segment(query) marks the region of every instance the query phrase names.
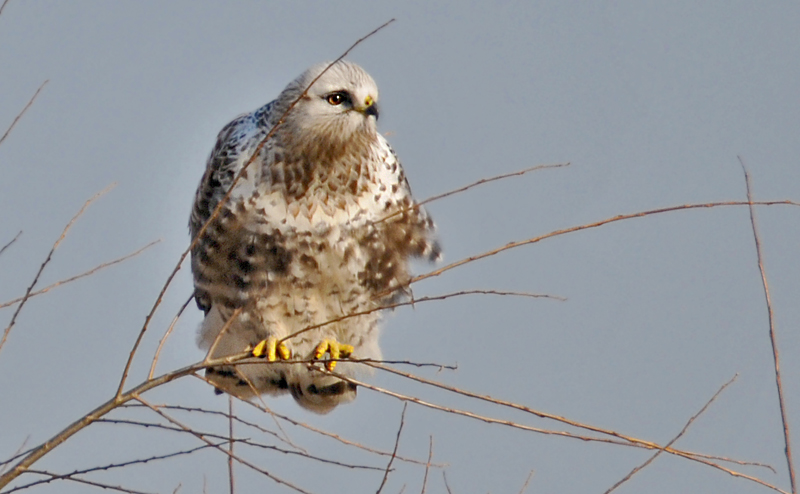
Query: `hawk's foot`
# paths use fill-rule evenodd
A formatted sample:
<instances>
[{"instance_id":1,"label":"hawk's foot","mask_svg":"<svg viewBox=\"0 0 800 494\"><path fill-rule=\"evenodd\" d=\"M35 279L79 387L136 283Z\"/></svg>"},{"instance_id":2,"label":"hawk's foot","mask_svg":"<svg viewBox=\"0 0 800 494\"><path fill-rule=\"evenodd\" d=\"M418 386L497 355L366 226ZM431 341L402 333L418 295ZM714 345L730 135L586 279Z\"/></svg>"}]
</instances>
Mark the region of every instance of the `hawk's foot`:
<instances>
[{"instance_id":1,"label":"hawk's foot","mask_svg":"<svg viewBox=\"0 0 800 494\"><path fill-rule=\"evenodd\" d=\"M278 360L289 360L291 357L291 351L287 346L276 337L271 336L266 339L259 342L256 346L252 348L251 353L254 357L266 358L269 362L274 362Z\"/></svg>"},{"instance_id":2,"label":"hawk's foot","mask_svg":"<svg viewBox=\"0 0 800 494\"><path fill-rule=\"evenodd\" d=\"M329 353L331 360L325 363L328 371L333 371L338 359L348 358L355 349L352 345L340 343L334 339L326 339L319 343L314 352L314 359L320 359L324 354Z\"/></svg>"}]
</instances>

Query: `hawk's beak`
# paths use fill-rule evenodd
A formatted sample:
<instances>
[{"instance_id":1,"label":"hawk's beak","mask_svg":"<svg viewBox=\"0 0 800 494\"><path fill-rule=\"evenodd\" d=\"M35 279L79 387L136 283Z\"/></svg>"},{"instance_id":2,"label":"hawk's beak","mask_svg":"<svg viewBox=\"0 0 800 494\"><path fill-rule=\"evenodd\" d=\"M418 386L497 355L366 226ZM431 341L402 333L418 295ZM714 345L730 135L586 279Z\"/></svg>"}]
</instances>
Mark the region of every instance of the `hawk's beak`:
<instances>
[{"instance_id":1,"label":"hawk's beak","mask_svg":"<svg viewBox=\"0 0 800 494\"><path fill-rule=\"evenodd\" d=\"M371 96L366 96L364 103L364 107L356 109L362 113L366 116L374 116L377 120L379 116L379 111L378 106Z\"/></svg>"}]
</instances>

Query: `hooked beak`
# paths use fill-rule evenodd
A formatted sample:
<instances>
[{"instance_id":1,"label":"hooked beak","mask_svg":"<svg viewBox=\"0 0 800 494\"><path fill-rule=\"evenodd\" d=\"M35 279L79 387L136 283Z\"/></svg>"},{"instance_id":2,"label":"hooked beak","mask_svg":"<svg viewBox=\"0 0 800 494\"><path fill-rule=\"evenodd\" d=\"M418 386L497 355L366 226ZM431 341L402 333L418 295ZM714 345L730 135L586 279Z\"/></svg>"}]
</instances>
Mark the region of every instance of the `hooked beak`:
<instances>
[{"instance_id":1,"label":"hooked beak","mask_svg":"<svg viewBox=\"0 0 800 494\"><path fill-rule=\"evenodd\" d=\"M366 116L374 116L377 120L379 116L379 111L378 106L371 96L367 96L364 102L364 106L360 108L357 108L357 110Z\"/></svg>"}]
</instances>

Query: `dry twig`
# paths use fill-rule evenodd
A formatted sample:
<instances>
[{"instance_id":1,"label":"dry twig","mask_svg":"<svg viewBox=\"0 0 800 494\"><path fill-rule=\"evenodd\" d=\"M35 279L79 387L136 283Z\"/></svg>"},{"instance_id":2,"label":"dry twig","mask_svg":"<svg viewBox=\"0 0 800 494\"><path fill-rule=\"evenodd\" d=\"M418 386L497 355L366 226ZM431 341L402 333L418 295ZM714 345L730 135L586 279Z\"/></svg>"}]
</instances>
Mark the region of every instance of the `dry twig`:
<instances>
[{"instance_id":1,"label":"dry twig","mask_svg":"<svg viewBox=\"0 0 800 494\"><path fill-rule=\"evenodd\" d=\"M624 477L607 490L604 494L609 494L631 478L634 475L646 467L651 463L668 448L672 446L679 439L683 436L694 421L708 409L708 408L725 389L736 380L738 374L721 386L718 390L706 403L699 411L690 418L679 433L662 449L658 451L646 461L633 469Z\"/></svg>"},{"instance_id":2,"label":"dry twig","mask_svg":"<svg viewBox=\"0 0 800 494\"><path fill-rule=\"evenodd\" d=\"M66 225L61 234L50 250L45 260L40 267L35 276L32 282L27 289L23 297L13 315L9 324L5 329L0 343L0 349L1 351L12 328L15 324L17 318L23 307L31 295L33 289L37 283L43 271L52 258L55 251L66 236L69 230L81 215L83 214L90 204L113 188L116 184L112 184L104 189L88 200L84 204L81 208Z\"/></svg>"},{"instance_id":3,"label":"dry twig","mask_svg":"<svg viewBox=\"0 0 800 494\"><path fill-rule=\"evenodd\" d=\"M31 298L46 293L55 288L77 280L91 275L103 269L123 262L138 255L147 249L160 242L162 240L156 240L129 254L105 263L96 266L89 270L82 273L56 282L46 287L28 294L27 298ZM20 297L0 304L0 309L6 308L14 305L22 301L26 297Z\"/></svg>"},{"instance_id":4,"label":"dry twig","mask_svg":"<svg viewBox=\"0 0 800 494\"><path fill-rule=\"evenodd\" d=\"M14 243L15 243L22 233L21 229L15 237L1 248L0 249L0 255L9 247Z\"/></svg>"},{"instance_id":5,"label":"dry twig","mask_svg":"<svg viewBox=\"0 0 800 494\"><path fill-rule=\"evenodd\" d=\"M774 317L768 283L766 275L757 224L753 205L758 203L753 202L750 178L743 160L739 156L739 160L744 174L750 219L757 256L757 260L768 314L769 334L772 350L775 373L775 378L779 403L779 407L783 429L785 449L784 448L792 493L797 494L797 488L792 457L790 435L785 401L780 372L780 361Z\"/></svg>"},{"instance_id":6,"label":"dry twig","mask_svg":"<svg viewBox=\"0 0 800 494\"><path fill-rule=\"evenodd\" d=\"M45 80L36 91L27 104L15 118L11 124L0 139L0 143L1 145L21 118L31 106L41 91L44 87L50 80ZM6 0L0 8L0 14L5 6L8 0Z\"/></svg>"},{"instance_id":7,"label":"dry twig","mask_svg":"<svg viewBox=\"0 0 800 494\"><path fill-rule=\"evenodd\" d=\"M405 414L407 409L407 403L404 403L397 434L392 454L386 467L382 481L376 493L376 494L380 494L387 481L394 460L396 456L402 431L403 430Z\"/></svg>"}]
</instances>

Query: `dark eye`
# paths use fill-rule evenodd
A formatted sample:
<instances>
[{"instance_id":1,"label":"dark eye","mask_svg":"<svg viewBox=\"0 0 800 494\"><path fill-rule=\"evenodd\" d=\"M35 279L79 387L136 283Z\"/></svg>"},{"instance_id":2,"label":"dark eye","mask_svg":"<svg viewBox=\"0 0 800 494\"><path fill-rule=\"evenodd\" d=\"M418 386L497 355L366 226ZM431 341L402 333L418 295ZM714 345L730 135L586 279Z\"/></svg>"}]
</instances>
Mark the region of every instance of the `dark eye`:
<instances>
[{"instance_id":1,"label":"dark eye","mask_svg":"<svg viewBox=\"0 0 800 494\"><path fill-rule=\"evenodd\" d=\"M326 101L330 104L336 106L341 104L349 100L347 93L342 92L330 93L326 98Z\"/></svg>"}]
</instances>

